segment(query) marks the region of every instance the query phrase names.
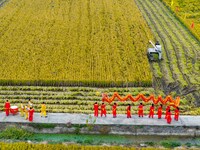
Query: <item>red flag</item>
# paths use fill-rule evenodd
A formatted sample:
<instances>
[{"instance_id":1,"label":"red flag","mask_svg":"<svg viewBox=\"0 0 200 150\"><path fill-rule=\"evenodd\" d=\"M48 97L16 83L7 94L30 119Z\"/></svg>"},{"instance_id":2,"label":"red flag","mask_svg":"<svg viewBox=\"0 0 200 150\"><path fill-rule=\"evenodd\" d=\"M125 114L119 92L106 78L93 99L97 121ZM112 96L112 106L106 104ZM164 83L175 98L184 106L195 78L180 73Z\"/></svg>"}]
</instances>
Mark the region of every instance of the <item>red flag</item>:
<instances>
[{"instance_id":1,"label":"red flag","mask_svg":"<svg viewBox=\"0 0 200 150\"><path fill-rule=\"evenodd\" d=\"M192 22L191 27L193 30L194 26L194 22Z\"/></svg>"}]
</instances>

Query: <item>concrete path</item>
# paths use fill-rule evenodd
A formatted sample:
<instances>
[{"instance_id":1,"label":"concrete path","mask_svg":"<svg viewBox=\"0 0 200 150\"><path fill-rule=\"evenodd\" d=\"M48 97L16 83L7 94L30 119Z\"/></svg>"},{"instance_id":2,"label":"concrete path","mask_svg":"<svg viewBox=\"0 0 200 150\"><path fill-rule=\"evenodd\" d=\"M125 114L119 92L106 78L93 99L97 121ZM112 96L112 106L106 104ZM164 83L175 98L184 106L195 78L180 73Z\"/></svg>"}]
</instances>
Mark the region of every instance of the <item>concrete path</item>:
<instances>
[{"instance_id":1,"label":"concrete path","mask_svg":"<svg viewBox=\"0 0 200 150\"><path fill-rule=\"evenodd\" d=\"M200 116L180 116L179 121L174 121L174 119L173 119L171 124L167 124L165 119L164 118L164 116L162 116L163 119L157 119L156 115L153 120L147 117L149 116L145 116L142 118L137 117L139 116L133 115L131 119L126 118L126 115L118 115L117 118L112 118L112 115L108 114L106 118L104 117L98 117L95 124L99 124L112 125L112 124L119 125L144 125L171 126L199 126L200 128ZM89 119L89 115L85 114L79 114L59 113L49 113L47 118L42 117L41 118L39 113L35 113L34 116L33 122L36 123L51 123L62 124L66 124L69 122L73 124L86 124L86 120ZM3 122L14 122L18 123L20 122L25 123L29 122L22 117L18 114L13 116L14 115L8 115L10 116L6 117L4 112L0 112L0 123ZM92 116L92 120L94 120L93 114Z\"/></svg>"}]
</instances>

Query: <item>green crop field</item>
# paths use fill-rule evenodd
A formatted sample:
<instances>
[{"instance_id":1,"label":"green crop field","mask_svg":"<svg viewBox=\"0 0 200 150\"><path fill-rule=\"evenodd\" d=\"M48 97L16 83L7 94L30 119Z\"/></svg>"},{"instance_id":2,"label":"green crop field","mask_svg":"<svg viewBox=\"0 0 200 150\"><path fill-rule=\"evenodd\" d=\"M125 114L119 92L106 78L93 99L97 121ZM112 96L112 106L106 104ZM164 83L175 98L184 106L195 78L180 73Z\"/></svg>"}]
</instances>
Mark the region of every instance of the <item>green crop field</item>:
<instances>
[{"instance_id":1,"label":"green crop field","mask_svg":"<svg viewBox=\"0 0 200 150\"><path fill-rule=\"evenodd\" d=\"M81 85L96 86L105 84L111 86L120 86L124 83L134 86L152 86L152 75L149 64L146 57L146 49L148 44L148 40L153 38L150 30L133 0L111 0L107 1L103 0L49 0L10 0L3 5L0 9L0 64L0 79L2 84L7 84L12 83L13 85L22 83L33 84L39 83L45 85L51 85L55 84L66 85Z\"/></svg>"}]
</instances>

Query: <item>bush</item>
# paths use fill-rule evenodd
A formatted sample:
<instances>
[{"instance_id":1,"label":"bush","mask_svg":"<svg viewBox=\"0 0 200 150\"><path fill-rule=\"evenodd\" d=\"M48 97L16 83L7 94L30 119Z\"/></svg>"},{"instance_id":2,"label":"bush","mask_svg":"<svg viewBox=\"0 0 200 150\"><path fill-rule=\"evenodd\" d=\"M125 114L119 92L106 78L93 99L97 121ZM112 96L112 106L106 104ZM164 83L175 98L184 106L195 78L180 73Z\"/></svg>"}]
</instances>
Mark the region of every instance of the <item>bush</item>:
<instances>
[{"instance_id":1,"label":"bush","mask_svg":"<svg viewBox=\"0 0 200 150\"><path fill-rule=\"evenodd\" d=\"M13 127L9 127L4 130L4 131L0 133L0 139L20 139L18 140L27 139L29 137L30 137L34 134L30 132L29 132L26 130L19 128Z\"/></svg>"},{"instance_id":2,"label":"bush","mask_svg":"<svg viewBox=\"0 0 200 150\"><path fill-rule=\"evenodd\" d=\"M167 141L162 141L161 144L163 147L168 148L172 148L176 147L181 146L181 143L176 141L171 141L165 140Z\"/></svg>"},{"instance_id":3,"label":"bush","mask_svg":"<svg viewBox=\"0 0 200 150\"><path fill-rule=\"evenodd\" d=\"M145 142L146 145L151 146L155 146L155 143L153 142Z\"/></svg>"},{"instance_id":4,"label":"bush","mask_svg":"<svg viewBox=\"0 0 200 150\"><path fill-rule=\"evenodd\" d=\"M187 147L191 147L192 145L192 144L188 142L185 144Z\"/></svg>"}]
</instances>

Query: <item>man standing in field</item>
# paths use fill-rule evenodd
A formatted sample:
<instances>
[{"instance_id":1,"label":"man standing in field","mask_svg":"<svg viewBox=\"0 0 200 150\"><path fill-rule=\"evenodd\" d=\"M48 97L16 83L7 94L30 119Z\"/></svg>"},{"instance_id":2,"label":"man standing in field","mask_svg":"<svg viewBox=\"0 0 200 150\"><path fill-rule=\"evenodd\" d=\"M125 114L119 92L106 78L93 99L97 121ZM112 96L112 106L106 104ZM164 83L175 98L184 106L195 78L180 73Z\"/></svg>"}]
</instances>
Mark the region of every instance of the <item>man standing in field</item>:
<instances>
[{"instance_id":1,"label":"man standing in field","mask_svg":"<svg viewBox=\"0 0 200 150\"><path fill-rule=\"evenodd\" d=\"M5 110L6 116L9 116L10 107L10 103L7 99L6 102L4 106Z\"/></svg>"},{"instance_id":2,"label":"man standing in field","mask_svg":"<svg viewBox=\"0 0 200 150\"><path fill-rule=\"evenodd\" d=\"M33 105L30 99L29 98L28 107L28 108L33 107Z\"/></svg>"},{"instance_id":3,"label":"man standing in field","mask_svg":"<svg viewBox=\"0 0 200 150\"><path fill-rule=\"evenodd\" d=\"M22 118L24 115L24 107L21 101L20 108L20 114Z\"/></svg>"},{"instance_id":4,"label":"man standing in field","mask_svg":"<svg viewBox=\"0 0 200 150\"><path fill-rule=\"evenodd\" d=\"M161 119L162 113L162 104L160 104L160 106L158 108L158 113L157 111L158 117L158 119Z\"/></svg>"},{"instance_id":5,"label":"man standing in field","mask_svg":"<svg viewBox=\"0 0 200 150\"><path fill-rule=\"evenodd\" d=\"M170 109L169 109L166 115L167 123L170 124L171 124L171 120L172 121Z\"/></svg>"},{"instance_id":6,"label":"man standing in field","mask_svg":"<svg viewBox=\"0 0 200 150\"><path fill-rule=\"evenodd\" d=\"M46 106L44 102L41 104L41 118L42 116L47 117L46 112Z\"/></svg>"},{"instance_id":7,"label":"man standing in field","mask_svg":"<svg viewBox=\"0 0 200 150\"><path fill-rule=\"evenodd\" d=\"M152 104L151 108L150 106L149 118L152 117L153 119L154 115L154 104Z\"/></svg>"},{"instance_id":8,"label":"man standing in field","mask_svg":"<svg viewBox=\"0 0 200 150\"><path fill-rule=\"evenodd\" d=\"M115 102L114 105L112 107L113 118L114 118L118 117L116 116L117 114L116 109L117 111L117 104Z\"/></svg>"},{"instance_id":9,"label":"man standing in field","mask_svg":"<svg viewBox=\"0 0 200 150\"><path fill-rule=\"evenodd\" d=\"M24 109L25 119L28 120L28 113L29 109L27 105L26 105Z\"/></svg>"},{"instance_id":10,"label":"man standing in field","mask_svg":"<svg viewBox=\"0 0 200 150\"><path fill-rule=\"evenodd\" d=\"M131 106L132 105L128 104L127 111L127 118L131 118Z\"/></svg>"},{"instance_id":11,"label":"man standing in field","mask_svg":"<svg viewBox=\"0 0 200 150\"><path fill-rule=\"evenodd\" d=\"M167 114L170 109L170 106L167 106L166 110L165 119L167 119Z\"/></svg>"},{"instance_id":12,"label":"man standing in field","mask_svg":"<svg viewBox=\"0 0 200 150\"><path fill-rule=\"evenodd\" d=\"M174 116L174 120L178 121L179 115L179 107L176 107Z\"/></svg>"},{"instance_id":13,"label":"man standing in field","mask_svg":"<svg viewBox=\"0 0 200 150\"><path fill-rule=\"evenodd\" d=\"M94 116L97 117L98 117L98 104L99 103L95 102L94 107Z\"/></svg>"},{"instance_id":14,"label":"man standing in field","mask_svg":"<svg viewBox=\"0 0 200 150\"><path fill-rule=\"evenodd\" d=\"M143 104L141 102L140 105L138 107L138 116L141 117L139 116L143 117Z\"/></svg>"},{"instance_id":15,"label":"man standing in field","mask_svg":"<svg viewBox=\"0 0 200 150\"><path fill-rule=\"evenodd\" d=\"M102 102L101 109L101 118L104 114L105 116L106 118L106 107L105 109L106 105L103 103Z\"/></svg>"},{"instance_id":16,"label":"man standing in field","mask_svg":"<svg viewBox=\"0 0 200 150\"><path fill-rule=\"evenodd\" d=\"M29 115L29 121L32 122L33 120L34 109L31 107L30 106Z\"/></svg>"}]
</instances>

